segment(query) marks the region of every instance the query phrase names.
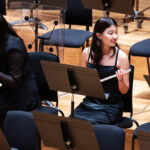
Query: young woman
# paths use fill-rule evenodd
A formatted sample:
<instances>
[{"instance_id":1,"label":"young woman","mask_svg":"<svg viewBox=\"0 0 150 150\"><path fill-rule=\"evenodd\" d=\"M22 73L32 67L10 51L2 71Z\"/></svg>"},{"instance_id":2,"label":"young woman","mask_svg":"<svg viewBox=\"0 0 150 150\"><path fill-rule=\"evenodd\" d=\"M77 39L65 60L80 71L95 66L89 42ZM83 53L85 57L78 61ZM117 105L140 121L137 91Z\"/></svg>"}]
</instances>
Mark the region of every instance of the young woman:
<instances>
[{"instance_id":1,"label":"young woman","mask_svg":"<svg viewBox=\"0 0 150 150\"><path fill-rule=\"evenodd\" d=\"M109 96L107 100L102 100L97 98L91 97L86 97L84 98L82 103L75 109L74 114L75 118L77 118L87 120L94 124L100 123L105 124L113 124L121 119L122 115L122 110L124 103L123 99L122 98L122 94L124 94L128 91L129 87L129 73L125 73L129 68L128 56L120 49L119 48L117 43L118 37L118 32L117 25L116 21L112 18L106 17L104 17L99 19L96 23L94 28L91 47L85 48L82 54L82 57L81 64L83 67L96 68L101 79L115 74L117 75L117 77L106 81L102 83L105 93L109 94Z\"/></svg>"},{"instance_id":2,"label":"young woman","mask_svg":"<svg viewBox=\"0 0 150 150\"><path fill-rule=\"evenodd\" d=\"M2 15L0 15L0 86L0 122L2 122L4 118L5 112L9 110L21 110L30 111L38 107L41 107L41 103L39 98L38 89L28 60L28 55L26 49L23 42L18 36Z\"/></svg>"}]
</instances>

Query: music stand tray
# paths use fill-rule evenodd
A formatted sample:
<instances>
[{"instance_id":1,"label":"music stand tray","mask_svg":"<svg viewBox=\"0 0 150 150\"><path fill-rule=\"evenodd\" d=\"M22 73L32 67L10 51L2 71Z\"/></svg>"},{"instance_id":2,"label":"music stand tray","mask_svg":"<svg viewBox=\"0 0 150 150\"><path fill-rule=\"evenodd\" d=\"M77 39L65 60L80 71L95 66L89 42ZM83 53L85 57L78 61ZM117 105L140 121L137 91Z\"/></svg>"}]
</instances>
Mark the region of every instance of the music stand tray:
<instances>
[{"instance_id":1,"label":"music stand tray","mask_svg":"<svg viewBox=\"0 0 150 150\"><path fill-rule=\"evenodd\" d=\"M41 64L47 81L50 89L53 90L66 92L83 95L100 98L101 99L106 100L105 94L98 74L96 69L86 68L77 66L62 64L54 62L45 61L41 61Z\"/></svg>"},{"instance_id":2,"label":"music stand tray","mask_svg":"<svg viewBox=\"0 0 150 150\"><path fill-rule=\"evenodd\" d=\"M133 15L134 13L133 5L132 4L132 0L127 0L129 1L125 0L110 0L110 6L109 11L110 11L118 13L129 14ZM104 8L102 0L82 0L84 7L87 8L91 9L104 10Z\"/></svg>"},{"instance_id":3,"label":"music stand tray","mask_svg":"<svg viewBox=\"0 0 150 150\"><path fill-rule=\"evenodd\" d=\"M67 118L50 114L32 111L38 129L41 137L43 139L43 143L47 146L55 148L57 148L60 150L93 150L100 150L94 131L91 124L87 121L79 120L80 119Z\"/></svg>"},{"instance_id":4,"label":"music stand tray","mask_svg":"<svg viewBox=\"0 0 150 150\"><path fill-rule=\"evenodd\" d=\"M6 138L3 133L1 129L0 130L0 150L7 150L11 149L6 139Z\"/></svg>"}]
</instances>

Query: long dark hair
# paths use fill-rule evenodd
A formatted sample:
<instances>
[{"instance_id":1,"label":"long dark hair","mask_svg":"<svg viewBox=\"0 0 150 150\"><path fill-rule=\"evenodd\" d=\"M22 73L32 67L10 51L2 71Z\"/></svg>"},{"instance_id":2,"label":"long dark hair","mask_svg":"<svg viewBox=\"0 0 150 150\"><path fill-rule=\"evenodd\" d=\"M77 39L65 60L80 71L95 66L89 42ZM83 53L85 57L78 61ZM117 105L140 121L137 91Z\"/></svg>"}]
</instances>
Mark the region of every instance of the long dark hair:
<instances>
[{"instance_id":1,"label":"long dark hair","mask_svg":"<svg viewBox=\"0 0 150 150\"><path fill-rule=\"evenodd\" d=\"M9 34L14 36L18 37L17 33L15 31L12 27L6 20L3 16L3 15L0 14L0 48Z\"/></svg>"},{"instance_id":2,"label":"long dark hair","mask_svg":"<svg viewBox=\"0 0 150 150\"><path fill-rule=\"evenodd\" d=\"M93 64L98 65L99 65L99 63L103 56L102 51L101 44L101 40L97 38L99 37L96 36L96 33L98 33L102 34L106 28L110 27L111 25L115 25L116 27L118 26L116 21L112 18L108 17L103 17L98 20L96 22L93 33L92 42L91 46L90 53L89 57L92 59L93 63ZM115 47L113 47L113 55L114 55L116 51L115 52ZM118 47L119 47L117 43L116 45Z\"/></svg>"}]
</instances>

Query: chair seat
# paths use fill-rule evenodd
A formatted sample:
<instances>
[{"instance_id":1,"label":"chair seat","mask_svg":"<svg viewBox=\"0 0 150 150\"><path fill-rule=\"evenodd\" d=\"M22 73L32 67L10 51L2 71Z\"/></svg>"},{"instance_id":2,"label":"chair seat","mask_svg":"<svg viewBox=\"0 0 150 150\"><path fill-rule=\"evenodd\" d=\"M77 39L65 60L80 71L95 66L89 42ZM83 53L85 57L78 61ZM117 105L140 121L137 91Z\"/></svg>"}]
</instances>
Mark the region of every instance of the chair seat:
<instances>
[{"instance_id":1,"label":"chair seat","mask_svg":"<svg viewBox=\"0 0 150 150\"><path fill-rule=\"evenodd\" d=\"M41 112L45 113L58 115L58 110L54 108L46 106L42 106L41 108L38 108L33 111Z\"/></svg>"},{"instance_id":2,"label":"chair seat","mask_svg":"<svg viewBox=\"0 0 150 150\"><path fill-rule=\"evenodd\" d=\"M147 40L143 40L134 44L130 49L130 55L137 56L150 57L150 39L145 39Z\"/></svg>"},{"instance_id":3,"label":"chair seat","mask_svg":"<svg viewBox=\"0 0 150 150\"><path fill-rule=\"evenodd\" d=\"M137 132L136 134L137 130L141 130L146 132L150 132L150 122L148 123L146 123L139 126L134 130L133 134L134 138L137 138Z\"/></svg>"},{"instance_id":4,"label":"chair seat","mask_svg":"<svg viewBox=\"0 0 150 150\"><path fill-rule=\"evenodd\" d=\"M51 34L51 39L49 40L44 40L43 43L45 45L51 45L49 44L53 45L58 46L60 45L61 38L60 40L61 36L60 38L61 31L63 35L63 31L64 33L64 47L73 47L78 48L82 46L83 44L84 46L85 41L89 39L92 35L92 32L80 30L70 29L65 29L64 31L60 29L55 29L57 30L52 31L42 35L43 36L39 36L38 38L45 39L45 38L49 38Z\"/></svg>"},{"instance_id":5,"label":"chair seat","mask_svg":"<svg viewBox=\"0 0 150 150\"><path fill-rule=\"evenodd\" d=\"M131 118L123 117L120 121L115 124L113 124L121 128L129 128L133 126L133 120Z\"/></svg>"}]
</instances>

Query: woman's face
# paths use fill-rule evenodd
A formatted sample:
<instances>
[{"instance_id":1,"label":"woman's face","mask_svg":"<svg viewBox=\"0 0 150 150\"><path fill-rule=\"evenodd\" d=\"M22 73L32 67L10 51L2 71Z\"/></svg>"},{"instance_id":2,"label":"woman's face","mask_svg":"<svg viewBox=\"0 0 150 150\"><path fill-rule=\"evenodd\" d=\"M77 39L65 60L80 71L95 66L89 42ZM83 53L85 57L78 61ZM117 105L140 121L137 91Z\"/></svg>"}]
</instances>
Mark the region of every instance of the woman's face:
<instances>
[{"instance_id":1,"label":"woman's face","mask_svg":"<svg viewBox=\"0 0 150 150\"><path fill-rule=\"evenodd\" d=\"M114 25L111 26L107 28L106 28L102 34L98 33L96 34L99 39L101 40L102 44L102 45L106 45L110 47L114 47L117 42L118 38L118 28Z\"/></svg>"}]
</instances>

